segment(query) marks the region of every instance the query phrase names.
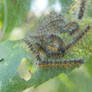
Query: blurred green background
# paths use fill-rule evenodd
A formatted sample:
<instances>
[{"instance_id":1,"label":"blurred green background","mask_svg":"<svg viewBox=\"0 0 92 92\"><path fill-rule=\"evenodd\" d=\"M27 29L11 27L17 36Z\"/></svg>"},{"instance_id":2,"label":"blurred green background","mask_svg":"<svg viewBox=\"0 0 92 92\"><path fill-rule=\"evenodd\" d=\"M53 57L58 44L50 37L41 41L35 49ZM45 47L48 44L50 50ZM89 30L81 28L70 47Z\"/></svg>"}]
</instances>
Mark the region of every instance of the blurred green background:
<instances>
[{"instance_id":1,"label":"blurred green background","mask_svg":"<svg viewBox=\"0 0 92 92\"><path fill-rule=\"evenodd\" d=\"M36 26L39 22L39 21L46 13L48 11L52 9L61 13L65 18L67 22L72 21L77 21L80 25L81 30L83 30L86 26L88 24L92 27L92 0L88 0L84 16L82 20L78 20L77 17L77 11L79 8L79 2L82 0L0 0L0 58L4 58L4 59L0 64L0 92L92 92L92 28L91 28L89 32L82 41L81 41L68 52L65 58L68 59L75 59L82 58L85 60L85 64L79 67L74 67L67 69L61 67L61 68L55 67L57 68L36 69L34 65L31 63L35 61L35 59L28 51L23 41L23 40L29 33L32 34ZM29 72L31 69L32 74ZM29 61L28 57L29 58L31 59Z\"/></svg>"}]
</instances>

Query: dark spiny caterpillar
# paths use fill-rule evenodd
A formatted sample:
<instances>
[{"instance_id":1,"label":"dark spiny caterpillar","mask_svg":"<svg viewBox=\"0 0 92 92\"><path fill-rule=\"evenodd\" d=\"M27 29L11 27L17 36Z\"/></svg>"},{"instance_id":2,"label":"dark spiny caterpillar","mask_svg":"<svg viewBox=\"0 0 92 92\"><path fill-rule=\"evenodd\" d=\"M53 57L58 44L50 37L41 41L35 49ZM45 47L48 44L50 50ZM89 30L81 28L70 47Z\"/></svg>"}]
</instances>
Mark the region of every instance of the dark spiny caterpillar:
<instances>
[{"instance_id":1,"label":"dark spiny caterpillar","mask_svg":"<svg viewBox=\"0 0 92 92\"><path fill-rule=\"evenodd\" d=\"M81 0L80 5L80 6L78 14L78 19L82 19L84 15L86 7L86 2L87 4L88 0Z\"/></svg>"},{"instance_id":2,"label":"dark spiny caterpillar","mask_svg":"<svg viewBox=\"0 0 92 92\"><path fill-rule=\"evenodd\" d=\"M46 20L45 22L45 26L44 23L40 26L40 24L36 29L36 30L45 32L45 34L40 34L42 33L35 35L29 36L29 40L24 41L26 42L26 43L29 47L31 51L35 54L36 58L39 62L39 64L37 65L42 66L47 66L51 65L49 66L59 65L62 66L64 64L66 65L68 64L73 65L79 64L77 65L83 64L83 59L82 61L80 60L73 60L74 61L69 60L69 61L65 60L63 63L63 64L61 64L59 64L63 62L60 62L60 63L56 61L55 60L57 60L65 56L68 50L83 38L84 35L89 31L90 27L89 25L85 28L83 32L79 32L80 30L79 24L76 22L75 21L67 23L62 26L60 26L59 24L60 23L61 19L60 21L58 20L57 19L56 17L51 17L50 21L46 23ZM72 40L74 41L67 43L69 44L65 44L65 43L62 38L58 36L55 32L52 32L48 34L48 31L44 31L44 30L48 30L49 28L49 31L52 31L52 27L54 31L54 29L57 31L62 34L62 33L66 33L70 34L70 37L73 33L74 35L77 31L78 35ZM49 58L53 58L54 59L54 65L53 64L53 63L49 62L48 63ZM44 61L43 57L47 57L46 61L45 59ZM58 28L59 26L60 30L56 29L57 26ZM76 61L76 63L77 64L72 64L75 63L75 62ZM71 61L72 63L69 63ZM32 42L33 39L33 44ZM62 25L62 21L61 24ZM62 61L61 59L60 61ZM59 22L58 24L58 22L59 21Z\"/></svg>"},{"instance_id":3,"label":"dark spiny caterpillar","mask_svg":"<svg viewBox=\"0 0 92 92\"><path fill-rule=\"evenodd\" d=\"M48 57L54 57L52 58L58 57L59 59L59 57L64 55L64 51L66 51L64 49L65 45L62 39L59 37L55 35L51 34L52 35L48 35L47 40L48 42L49 40L49 43L45 41L43 41L40 43L36 43L36 44L39 48L45 52Z\"/></svg>"},{"instance_id":4,"label":"dark spiny caterpillar","mask_svg":"<svg viewBox=\"0 0 92 92\"><path fill-rule=\"evenodd\" d=\"M42 23L39 23L36 30L38 31L39 29L40 32L45 33L50 32L51 33L52 32L56 32L62 30L63 33L65 30L63 30L65 23L64 16L59 13L55 12L56 11L51 11L50 14L49 14L42 20L45 20L40 22Z\"/></svg>"},{"instance_id":5,"label":"dark spiny caterpillar","mask_svg":"<svg viewBox=\"0 0 92 92\"><path fill-rule=\"evenodd\" d=\"M71 22L69 23L64 26L64 30L68 32L69 32L70 35L73 35L74 33L79 31L79 26L77 22Z\"/></svg>"},{"instance_id":6,"label":"dark spiny caterpillar","mask_svg":"<svg viewBox=\"0 0 92 92\"><path fill-rule=\"evenodd\" d=\"M28 40L24 40L24 41L28 46L28 48L32 51L35 56L37 60L41 62L41 59L38 52L33 46L33 44L30 44L32 43Z\"/></svg>"},{"instance_id":7,"label":"dark spiny caterpillar","mask_svg":"<svg viewBox=\"0 0 92 92\"><path fill-rule=\"evenodd\" d=\"M66 46L65 49L67 50L77 43L77 42L83 38L89 30L90 28L90 26L88 25L83 32L82 32L77 36L75 40Z\"/></svg>"},{"instance_id":8,"label":"dark spiny caterpillar","mask_svg":"<svg viewBox=\"0 0 92 92\"><path fill-rule=\"evenodd\" d=\"M40 44L38 43L36 43L36 44L40 50L42 50L45 54L46 52L47 57L51 57L55 58L58 57L58 58L64 54L60 51L58 51L58 48L54 47L46 47L46 48ZM45 43L45 45L46 45L46 44ZM54 50L56 51L53 51Z\"/></svg>"},{"instance_id":9,"label":"dark spiny caterpillar","mask_svg":"<svg viewBox=\"0 0 92 92\"><path fill-rule=\"evenodd\" d=\"M63 24L64 25L60 25L60 22L64 21L61 19L56 19L49 22L50 23L43 25L45 26L41 25L40 27L38 26L37 30L39 30L45 32L54 32L58 30L62 30L61 29L62 28L64 27L61 27L65 25ZM63 32L64 31L62 31L62 32Z\"/></svg>"},{"instance_id":10,"label":"dark spiny caterpillar","mask_svg":"<svg viewBox=\"0 0 92 92\"><path fill-rule=\"evenodd\" d=\"M41 67L54 67L52 66L57 67L62 67L60 66L64 67L77 66L83 64L85 62L81 59L77 60L66 60L62 62L61 61L55 62L56 61L53 62L49 61L51 62L45 61L44 60L41 64L40 62L39 65Z\"/></svg>"}]
</instances>

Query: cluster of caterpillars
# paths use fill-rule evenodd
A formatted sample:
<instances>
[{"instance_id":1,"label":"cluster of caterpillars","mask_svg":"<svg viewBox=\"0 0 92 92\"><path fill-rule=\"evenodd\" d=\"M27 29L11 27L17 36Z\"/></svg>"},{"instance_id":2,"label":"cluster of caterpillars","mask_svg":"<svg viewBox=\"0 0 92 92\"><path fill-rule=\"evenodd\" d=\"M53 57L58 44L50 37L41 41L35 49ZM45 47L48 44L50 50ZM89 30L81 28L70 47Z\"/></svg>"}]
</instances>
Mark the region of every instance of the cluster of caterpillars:
<instances>
[{"instance_id":1,"label":"cluster of caterpillars","mask_svg":"<svg viewBox=\"0 0 92 92\"><path fill-rule=\"evenodd\" d=\"M80 59L78 60L72 60L66 61L68 60L61 61L63 60L55 61L58 59L64 57L69 49L73 46L80 40L82 39L85 34L89 31L90 27L89 25L86 26L84 30L85 31L80 31L80 27L78 23L74 21L67 23L65 22L64 18L61 14L54 11L51 11L46 17L41 24L38 25L36 29L39 33L39 34L34 35L30 35L28 40L25 40L26 43L32 52L35 56L37 60L38 62L39 60L38 65L41 66L45 67L48 66L68 66L73 65L71 66L79 65L84 63L84 61ZM71 36L75 35L75 33L78 33L77 37L74 38L73 41L67 44L66 45L63 39L63 38L60 37L56 34L62 34L67 33ZM47 59L52 58L54 59L54 61L50 61ZM46 57L46 59L43 58Z\"/></svg>"}]
</instances>

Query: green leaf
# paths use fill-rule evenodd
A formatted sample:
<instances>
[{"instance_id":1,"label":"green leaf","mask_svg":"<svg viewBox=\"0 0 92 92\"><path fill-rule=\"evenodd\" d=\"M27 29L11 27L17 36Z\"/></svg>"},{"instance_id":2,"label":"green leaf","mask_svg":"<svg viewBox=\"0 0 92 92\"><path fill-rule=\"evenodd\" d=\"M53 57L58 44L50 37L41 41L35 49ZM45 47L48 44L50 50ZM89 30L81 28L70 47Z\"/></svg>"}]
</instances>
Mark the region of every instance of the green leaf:
<instances>
[{"instance_id":1,"label":"green leaf","mask_svg":"<svg viewBox=\"0 0 92 92\"><path fill-rule=\"evenodd\" d=\"M88 60L85 65L87 69L89 74L92 76L92 68L91 70L92 66L92 54Z\"/></svg>"},{"instance_id":2,"label":"green leaf","mask_svg":"<svg viewBox=\"0 0 92 92\"><path fill-rule=\"evenodd\" d=\"M92 18L92 1L90 1L87 6L87 8L86 11L87 9L86 14L87 16Z\"/></svg>"},{"instance_id":3,"label":"green leaf","mask_svg":"<svg viewBox=\"0 0 92 92\"><path fill-rule=\"evenodd\" d=\"M65 73L67 74L71 72L75 67L68 68L60 67L47 67L45 68L46 67L42 68L38 67L36 71L37 72L33 72L32 75L31 79L28 81L23 80L20 76L18 70L18 68L21 62L20 61L24 58L29 57L29 54L25 53L25 48L23 48L23 45L21 41L13 41L15 42L10 41L6 41L1 43L0 44L0 58L1 58L5 59L1 62L0 63L0 91L3 92L21 92L25 89L34 86L32 87L36 87L48 80L55 77L61 73ZM22 70L21 72L23 72Z\"/></svg>"},{"instance_id":4,"label":"green leaf","mask_svg":"<svg viewBox=\"0 0 92 92\"><path fill-rule=\"evenodd\" d=\"M24 50L22 45L20 41L10 42L12 41L6 41L2 43L0 43L0 58L1 58L5 59L1 62L0 63L0 92L22 92L20 90L24 88L22 87L26 86L22 84L22 85L21 89L15 89L17 87L14 87L14 89L10 89L9 88L8 84L9 85L11 86L9 87L13 87L14 84L17 83L19 84L15 86L19 86L20 84L19 79L21 82L21 80L17 71L17 68L20 63L20 62L23 57L27 57L29 55L25 53L24 54ZM16 81L15 79L13 83L13 79L14 77L18 79ZM22 81L24 82L23 79ZM12 91L15 90L17 91ZM10 91L7 91L8 90Z\"/></svg>"},{"instance_id":5,"label":"green leaf","mask_svg":"<svg viewBox=\"0 0 92 92\"><path fill-rule=\"evenodd\" d=\"M92 89L92 77L89 76L88 72L87 72L85 67L83 66L78 69L74 69L76 70L72 71L68 77L69 80L68 81L66 75L63 79L59 79L63 81L60 82L62 83L58 85L60 91L56 91L59 92L90 92ZM64 79L65 81L63 84Z\"/></svg>"},{"instance_id":6,"label":"green leaf","mask_svg":"<svg viewBox=\"0 0 92 92\"><path fill-rule=\"evenodd\" d=\"M64 13L68 13L68 12L70 8L70 5L74 2L71 0L59 0L62 6L62 9Z\"/></svg>"},{"instance_id":7,"label":"green leaf","mask_svg":"<svg viewBox=\"0 0 92 92\"><path fill-rule=\"evenodd\" d=\"M26 17L27 13L30 8L30 0L4 0L5 7L4 5L5 10L4 8L5 12L4 16L6 16L6 20L5 23L6 21L6 26L4 39L6 39L9 35L15 26L16 27L21 26L23 24Z\"/></svg>"}]
</instances>

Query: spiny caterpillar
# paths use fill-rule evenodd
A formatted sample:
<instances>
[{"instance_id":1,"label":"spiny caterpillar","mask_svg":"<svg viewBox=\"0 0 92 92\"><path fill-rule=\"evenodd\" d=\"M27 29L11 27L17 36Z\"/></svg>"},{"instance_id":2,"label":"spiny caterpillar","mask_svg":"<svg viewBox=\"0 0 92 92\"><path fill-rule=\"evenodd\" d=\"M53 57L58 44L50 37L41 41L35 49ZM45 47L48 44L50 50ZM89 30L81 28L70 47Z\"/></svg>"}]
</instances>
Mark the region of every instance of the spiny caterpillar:
<instances>
[{"instance_id":1,"label":"spiny caterpillar","mask_svg":"<svg viewBox=\"0 0 92 92\"><path fill-rule=\"evenodd\" d=\"M82 39L89 30L90 28L89 24L85 29L84 32L82 32L77 36L75 40L66 46L66 50L67 50L77 43L78 41Z\"/></svg>"},{"instance_id":2,"label":"spiny caterpillar","mask_svg":"<svg viewBox=\"0 0 92 92\"><path fill-rule=\"evenodd\" d=\"M46 17L50 16L49 20L47 23L45 20L45 24L43 23L38 26L37 26L36 30L38 31L36 32L43 31L44 34L40 34L42 33L35 35L30 35L28 40L25 41L26 43L29 47L31 51L35 54L37 61L39 61L38 65L41 66L63 66L72 65L72 66L84 64L82 63L85 61L81 60L71 60L67 61L67 60L64 61L60 60L60 62L55 61L59 59L60 59L66 55L67 51L79 41L82 39L85 34L89 31L90 27L89 25L85 28L83 32L80 31L80 27L78 23L74 21L72 22L67 23L64 21L63 25L61 19L59 21L58 16L51 17L53 16L50 14ZM66 45L63 38L62 38L54 32L50 32L51 31L53 30L51 29L55 30L61 34L67 33L71 35L68 36L73 36L73 34L77 33L78 35L74 38L72 42L71 41L67 44ZM54 60L54 65L52 61L50 62L47 61L51 58L55 59ZM56 29L57 26L58 28L59 26L60 30ZM44 59L42 58L46 57L46 59ZM48 32L48 28L49 30L49 34ZM61 24L63 26L60 26ZM45 31L43 30L47 30L47 31ZM60 14L59 15L60 17ZM60 25L59 24L60 22Z\"/></svg>"},{"instance_id":3,"label":"spiny caterpillar","mask_svg":"<svg viewBox=\"0 0 92 92\"><path fill-rule=\"evenodd\" d=\"M86 2L87 4L88 0L81 0L80 4L80 8L78 14L78 19L82 19L84 15L86 7Z\"/></svg>"},{"instance_id":4,"label":"spiny caterpillar","mask_svg":"<svg viewBox=\"0 0 92 92\"><path fill-rule=\"evenodd\" d=\"M50 57L54 57L52 58L57 57L63 56L65 50L64 49L64 44L63 40L59 37L55 35L52 34L47 37L47 41L50 41L50 43L47 42L43 40L39 41L41 42L36 42L36 44L40 50L41 50L46 53L47 56ZM51 43L51 41L52 41L52 42ZM56 47L56 45L57 45L57 46Z\"/></svg>"},{"instance_id":5,"label":"spiny caterpillar","mask_svg":"<svg viewBox=\"0 0 92 92\"><path fill-rule=\"evenodd\" d=\"M54 32L58 30L62 30L60 29L63 28L65 21L64 20L64 16L62 16L62 15L55 12L56 11L51 11L53 12L49 12L51 13L44 18L44 21L41 22L41 24L38 24L37 29L38 30L40 30L42 32Z\"/></svg>"},{"instance_id":6,"label":"spiny caterpillar","mask_svg":"<svg viewBox=\"0 0 92 92\"><path fill-rule=\"evenodd\" d=\"M33 46L29 40L24 40L25 42L28 46L29 49L30 47L30 49L33 53L38 61L41 61L41 59L38 52Z\"/></svg>"},{"instance_id":7,"label":"spiny caterpillar","mask_svg":"<svg viewBox=\"0 0 92 92\"><path fill-rule=\"evenodd\" d=\"M65 29L68 33L69 32L70 35L73 35L74 33L79 31L79 27L78 23L74 22L71 22L69 23L64 26L64 31Z\"/></svg>"},{"instance_id":8,"label":"spiny caterpillar","mask_svg":"<svg viewBox=\"0 0 92 92\"><path fill-rule=\"evenodd\" d=\"M61 61L57 62L55 61L53 62L49 61L51 62L45 61L44 61L38 65L41 67L54 67L52 66L57 67L62 67L60 66L64 67L75 66L83 64L85 62L81 59L77 60L66 60L62 62Z\"/></svg>"}]
</instances>

